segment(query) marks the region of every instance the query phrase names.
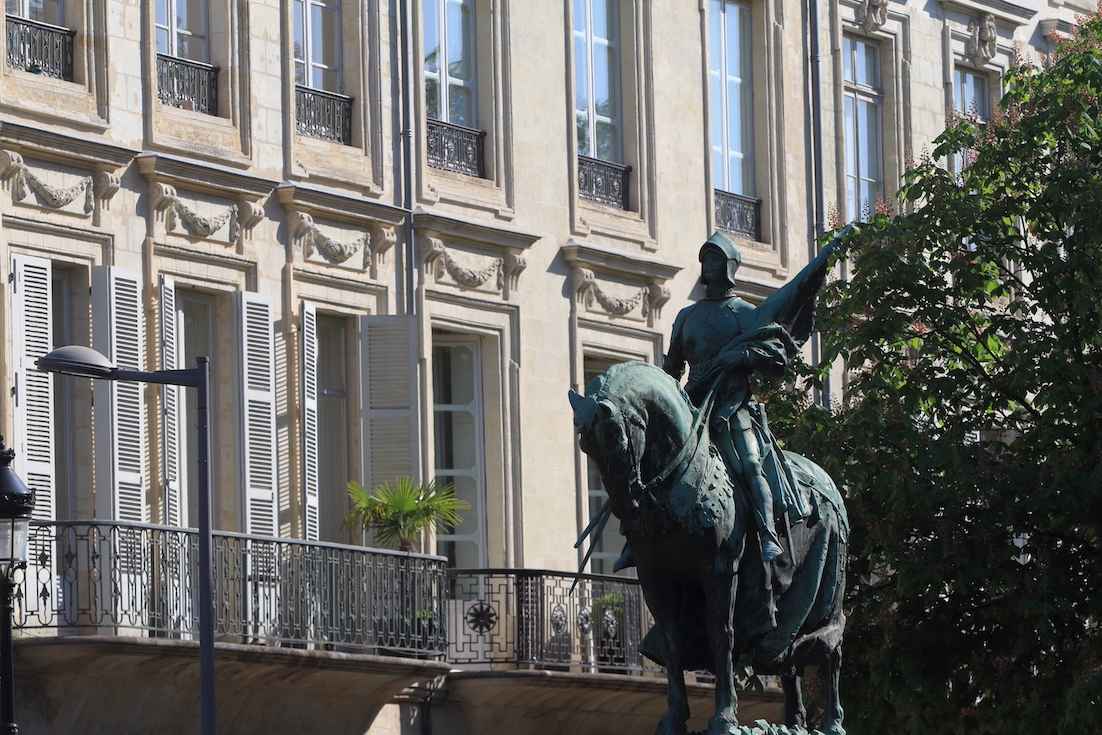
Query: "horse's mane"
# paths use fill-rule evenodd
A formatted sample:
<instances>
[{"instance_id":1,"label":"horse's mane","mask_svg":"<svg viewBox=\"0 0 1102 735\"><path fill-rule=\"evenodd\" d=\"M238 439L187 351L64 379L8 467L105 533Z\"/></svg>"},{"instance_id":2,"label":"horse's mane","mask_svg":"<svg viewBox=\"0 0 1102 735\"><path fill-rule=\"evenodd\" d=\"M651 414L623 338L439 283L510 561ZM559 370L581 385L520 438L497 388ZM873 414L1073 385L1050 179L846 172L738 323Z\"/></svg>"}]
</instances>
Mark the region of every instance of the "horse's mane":
<instances>
[{"instance_id":1,"label":"horse's mane","mask_svg":"<svg viewBox=\"0 0 1102 735\"><path fill-rule=\"evenodd\" d=\"M593 378L586 387L586 396L598 400L612 400L623 409L627 408L638 410L642 406L657 403L682 404L689 408L690 414L694 412L690 399L677 381L662 369L652 364L640 361L631 361L613 365L603 373Z\"/></svg>"}]
</instances>

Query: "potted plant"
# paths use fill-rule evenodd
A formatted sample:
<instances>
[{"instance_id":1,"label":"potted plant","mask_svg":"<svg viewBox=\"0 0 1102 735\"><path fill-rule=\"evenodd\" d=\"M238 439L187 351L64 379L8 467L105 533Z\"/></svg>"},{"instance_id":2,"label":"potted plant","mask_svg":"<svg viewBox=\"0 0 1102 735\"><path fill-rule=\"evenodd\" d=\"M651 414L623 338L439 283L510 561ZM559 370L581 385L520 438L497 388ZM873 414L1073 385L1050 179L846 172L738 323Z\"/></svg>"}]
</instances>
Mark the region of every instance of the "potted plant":
<instances>
[{"instance_id":1,"label":"potted plant","mask_svg":"<svg viewBox=\"0 0 1102 735\"><path fill-rule=\"evenodd\" d=\"M435 481L419 483L408 477L401 477L394 482L377 485L370 492L358 483L350 482L347 487L352 507L346 517L346 523L353 527L374 531L378 542L405 552L413 552L424 531L437 526L454 527L461 523L461 514L470 510L469 504L456 496L453 486ZM422 653L431 649L430 642L435 640L437 620L435 609L418 609L411 619L405 605L416 599L406 574L398 577L397 603L379 619L383 632L379 637L381 643L387 643L387 632L396 629L410 631L410 643L399 648L390 647L389 652L398 655L411 655L410 647L421 649Z\"/></svg>"}]
</instances>

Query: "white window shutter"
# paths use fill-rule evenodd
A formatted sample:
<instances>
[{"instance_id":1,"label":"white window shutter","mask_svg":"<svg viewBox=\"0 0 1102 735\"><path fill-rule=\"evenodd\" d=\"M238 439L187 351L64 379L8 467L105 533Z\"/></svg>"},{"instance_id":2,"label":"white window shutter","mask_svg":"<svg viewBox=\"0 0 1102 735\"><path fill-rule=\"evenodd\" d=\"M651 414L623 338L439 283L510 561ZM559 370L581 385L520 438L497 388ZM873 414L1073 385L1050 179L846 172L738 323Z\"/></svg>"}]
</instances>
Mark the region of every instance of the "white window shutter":
<instances>
[{"instance_id":1,"label":"white window shutter","mask_svg":"<svg viewBox=\"0 0 1102 735\"><path fill-rule=\"evenodd\" d=\"M302 469L305 523L305 539L315 541L319 539L319 434L318 385L318 345L316 308L311 304L303 302L302 306L301 319L302 347L302 425L303 439L302 443L303 465Z\"/></svg>"},{"instance_id":2,"label":"white window shutter","mask_svg":"<svg viewBox=\"0 0 1102 735\"><path fill-rule=\"evenodd\" d=\"M182 499L183 465L181 437L181 413L184 389L178 386L161 385L161 475L164 510L163 520L166 525L176 527L187 527L186 503ZM167 370L183 368L183 348L178 339L178 320L175 287L173 279L161 276L159 305L160 329L160 354L161 368Z\"/></svg>"},{"instance_id":3,"label":"white window shutter","mask_svg":"<svg viewBox=\"0 0 1102 735\"><path fill-rule=\"evenodd\" d=\"M131 522L146 522L146 479L144 472L146 432L142 382L94 380L95 400L97 513L99 517ZM93 345L121 369L144 370L145 341L142 285L138 277L116 267L100 266L93 270Z\"/></svg>"},{"instance_id":4,"label":"white window shutter","mask_svg":"<svg viewBox=\"0 0 1102 735\"><path fill-rule=\"evenodd\" d=\"M416 451L418 442L417 402L416 337L415 322L411 316L361 316L362 418L363 422L365 487L370 488L403 476L419 479L420 469Z\"/></svg>"},{"instance_id":5,"label":"white window shutter","mask_svg":"<svg viewBox=\"0 0 1102 735\"><path fill-rule=\"evenodd\" d=\"M273 319L273 309L270 301L256 293L240 293L238 298L240 326L242 403L244 462L243 486L245 490L245 526L247 534L275 536L277 532L276 513L276 492L277 484L276 461Z\"/></svg>"},{"instance_id":6,"label":"white window shutter","mask_svg":"<svg viewBox=\"0 0 1102 735\"><path fill-rule=\"evenodd\" d=\"M16 471L35 492L34 520L54 521L56 510L56 485L54 465L54 428L53 374L37 371L35 360L49 352L53 347L52 323L51 264L47 259L17 255L12 257L10 298L14 365L13 446L16 452Z\"/></svg>"}]
</instances>

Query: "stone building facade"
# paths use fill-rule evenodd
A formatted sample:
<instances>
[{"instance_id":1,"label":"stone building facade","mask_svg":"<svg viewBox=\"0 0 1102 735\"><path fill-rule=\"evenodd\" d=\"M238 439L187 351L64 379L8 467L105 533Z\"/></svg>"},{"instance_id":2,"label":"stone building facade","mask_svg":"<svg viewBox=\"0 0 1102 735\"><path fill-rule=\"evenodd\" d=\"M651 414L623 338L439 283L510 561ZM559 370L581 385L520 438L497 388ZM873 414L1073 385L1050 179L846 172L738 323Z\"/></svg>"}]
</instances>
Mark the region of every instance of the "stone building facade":
<instances>
[{"instance_id":1,"label":"stone building facade","mask_svg":"<svg viewBox=\"0 0 1102 735\"><path fill-rule=\"evenodd\" d=\"M149 369L191 366L200 354L212 358L215 527L221 531L357 545L366 540L344 526L347 482L376 483L404 475L450 481L474 509L460 526L425 542L455 567L572 570L580 560L571 543L603 493L574 442L566 391L613 361L659 361L676 311L695 296L696 248L713 228L727 228L744 242L740 286L749 299L762 299L806 263L828 218L857 219L893 195L906 162L924 154L954 110L989 116L996 106L1002 77L1018 55L1035 58L1072 27L1089 0L839 0L812 5L785 0L7 0L0 86L0 265L3 270L0 413L24 478L38 490L37 518L194 526L196 495L195 403L183 390L85 381L36 373L32 362L53 345L93 345L121 366ZM591 567L604 572L619 549L611 528Z\"/></svg>"}]
</instances>

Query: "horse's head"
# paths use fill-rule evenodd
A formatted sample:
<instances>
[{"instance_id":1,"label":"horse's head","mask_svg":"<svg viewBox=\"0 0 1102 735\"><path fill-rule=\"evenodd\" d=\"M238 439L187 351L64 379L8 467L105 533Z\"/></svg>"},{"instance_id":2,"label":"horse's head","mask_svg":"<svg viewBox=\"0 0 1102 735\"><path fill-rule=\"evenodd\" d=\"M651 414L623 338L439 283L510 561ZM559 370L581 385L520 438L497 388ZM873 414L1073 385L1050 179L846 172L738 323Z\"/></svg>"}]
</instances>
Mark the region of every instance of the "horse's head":
<instances>
[{"instance_id":1,"label":"horse's head","mask_svg":"<svg viewBox=\"0 0 1102 735\"><path fill-rule=\"evenodd\" d=\"M583 397L571 389L569 397L582 450L597 464L614 513L622 518L634 504L628 494L633 480L642 480L653 475L657 468L670 454L671 446L687 434L692 417L686 398L675 381L655 366L639 362L617 364L590 382Z\"/></svg>"}]
</instances>

